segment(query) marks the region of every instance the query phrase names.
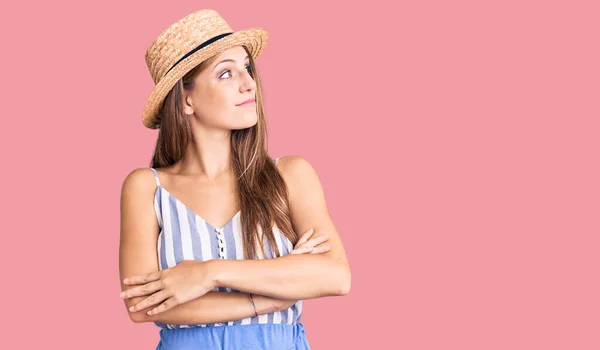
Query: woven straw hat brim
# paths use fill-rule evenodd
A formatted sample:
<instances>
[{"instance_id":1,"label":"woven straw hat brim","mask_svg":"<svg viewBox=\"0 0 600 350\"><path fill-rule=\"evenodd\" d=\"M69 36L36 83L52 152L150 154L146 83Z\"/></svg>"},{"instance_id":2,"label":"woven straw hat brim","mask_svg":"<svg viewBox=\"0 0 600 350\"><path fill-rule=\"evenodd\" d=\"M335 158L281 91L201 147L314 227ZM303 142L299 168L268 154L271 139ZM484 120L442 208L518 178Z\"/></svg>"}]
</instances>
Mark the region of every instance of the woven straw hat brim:
<instances>
[{"instance_id":1,"label":"woven straw hat brim","mask_svg":"<svg viewBox=\"0 0 600 350\"><path fill-rule=\"evenodd\" d=\"M179 63L158 82L151 93L144 107L142 118L143 123L147 128L154 129L160 128L157 119L157 115L160 107L166 96L176 83L181 78L192 69L203 61L229 48L239 45L247 46L254 60L256 60L263 51L267 41L268 35L266 30L262 28L251 28L237 31L208 45L192 54Z\"/></svg>"}]
</instances>

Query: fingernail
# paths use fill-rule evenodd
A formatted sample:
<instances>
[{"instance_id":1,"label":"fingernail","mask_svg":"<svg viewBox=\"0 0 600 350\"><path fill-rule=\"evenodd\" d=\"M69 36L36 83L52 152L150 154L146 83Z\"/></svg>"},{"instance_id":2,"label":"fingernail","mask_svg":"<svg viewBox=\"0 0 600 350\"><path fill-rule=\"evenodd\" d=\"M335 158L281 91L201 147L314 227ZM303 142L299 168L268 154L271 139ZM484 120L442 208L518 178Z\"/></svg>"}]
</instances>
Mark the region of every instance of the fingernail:
<instances>
[{"instance_id":1,"label":"fingernail","mask_svg":"<svg viewBox=\"0 0 600 350\"><path fill-rule=\"evenodd\" d=\"M123 298L125 295L125 293L123 292L121 293L120 294L120 298Z\"/></svg>"},{"instance_id":2,"label":"fingernail","mask_svg":"<svg viewBox=\"0 0 600 350\"><path fill-rule=\"evenodd\" d=\"M134 306L133 306L128 309L133 312L134 310Z\"/></svg>"},{"instance_id":3,"label":"fingernail","mask_svg":"<svg viewBox=\"0 0 600 350\"><path fill-rule=\"evenodd\" d=\"M127 279L126 277L123 282L125 284L127 284L129 281L128 277Z\"/></svg>"}]
</instances>

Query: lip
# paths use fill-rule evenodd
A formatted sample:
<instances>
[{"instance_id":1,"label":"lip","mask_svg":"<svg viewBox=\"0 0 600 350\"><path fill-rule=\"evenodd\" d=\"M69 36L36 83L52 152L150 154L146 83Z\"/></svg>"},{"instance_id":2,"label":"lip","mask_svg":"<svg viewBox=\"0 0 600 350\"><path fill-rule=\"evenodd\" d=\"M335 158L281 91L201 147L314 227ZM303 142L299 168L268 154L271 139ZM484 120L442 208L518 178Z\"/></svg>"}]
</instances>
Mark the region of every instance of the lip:
<instances>
[{"instance_id":1,"label":"lip","mask_svg":"<svg viewBox=\"0 0 600 350\"><path fill-rule=\"evenodd\" d=\"M251 98L251 99L245 101L241 103L236 105L237 106L242 106L251 105L255 104L255 98Z\"/></svg>"}]
</instances>

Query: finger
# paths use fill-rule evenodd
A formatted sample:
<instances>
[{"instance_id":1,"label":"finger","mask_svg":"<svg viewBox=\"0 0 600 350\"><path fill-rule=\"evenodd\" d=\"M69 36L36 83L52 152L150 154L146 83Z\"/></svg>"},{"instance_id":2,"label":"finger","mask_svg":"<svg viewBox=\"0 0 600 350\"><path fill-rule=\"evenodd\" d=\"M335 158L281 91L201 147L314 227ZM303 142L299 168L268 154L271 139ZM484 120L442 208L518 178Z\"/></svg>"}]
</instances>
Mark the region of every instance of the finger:
<instances>
[{"instance_id":1,"label":"finger","mask_svg":"<svg viewBox=\"0 0 600 350\"><path fill-rule=\"evenodd\" d=\"M138 303L130 308L130 311L134 312L137 311L142 310L157 304L163 301L169 297L170 295L164 290L162 290L152 295Z\"/></svg>"},{"instance_id":2,"label":"finger","mask_svg":"<svg viewBox=\"0 0 600 350\"><path fill-rule=\"evenodd\" d=\"M160 279L159 281L151 282L138 287L132 288L128 290L121 293L121 298L125 299L138 296L148 295L164 288L164 283Z\"/></svg>"},{"instance_id":3,"label":"finger","mask_svg":"<svg viewBox=\"0 0 600 350\"><path fill-rule=\"evenodd\" d=\"M319 254L329 252L331 248L330 245L326 244L324 244L314 248L313 247L312 254Z\"/></svg>"},{"instance_id":4,"label":"finger","mask_svg":"<svg viewBox=\"0 0 600 350\"><path fill-rule=\"evenodd\" d=\"M297 248L290 252L290 255L298 254L302 254L305 252L302 250L306 248Z\"/></svg>"},{"instance_id":5,"label":"finger","mask_svg":"<svg viewBox=\"0 0 600 350\"><path fill-rule=\"evenodd\" d=\"M161 272L160 271L156 271L154 272L139 276L135 276L129 277L124 279L123 283L127 285L145 284L146 283L158 280L161 276Z\"/></svg>"},{"instance_id":6,"label":"finger","mask_svg":"<svg viewBox=\"0 0 600 350\"><path fill-rule=\"evenodd\" d=\"M322 243L328 240L329 236L326 234L311 239L304 244L307 245L314 247L317 245Z\"/></svg>"},{"instance_id":7,"label":"finger","mask_svg":"<svg viewBox=\"0 0 600 350\"><path fill-rule=\"evenodd\" d=\"M315 231L311 228L310 228L302 235L296 245L297 246L301 245L307 241L314 232Z\"/></svg>"},{"instance_id":8,"label":"finger","mask_svg":"<svg viewBox=\"0 0 600 350\"><path fill-rule=\"evenodd\" d=\"M178 305L179 305L179 303L176 299L175 297L172 297L167 300L157 307L147 312L148 315L155 315L162 312L166 311Z\"/></svg>"},{"instance_id":9,"label":"finger","mask_svg":"<svg viewBox=\"0 0 600 350\"><path fill-rule=\"evenodd\" d=\"M290 254L303 254L310 253L313 249L313 247L307 246L303 246L293 250Z\"/></svg>"},{"instance_id":10,"label":"finger","mask_svg":"<svg viewBox=\"0 0 600 350\"><path fill-rule=\"evenodd\" d=\"M311 246L307 246L309 247L305 247L301 250L301 254L308 254L312 253L313 249L315 248Z\"/></svg>"},{"instance_id":11,"label":"finger","mask_svg":"<svg viewBox=\"0 0 600 350\"><path fill-rule=\"evenodd\" d=\"M309 229L302 235L296 244L296 246L299 246L303 244L311 237L314 232L312 229Z\"/></svg>"}]
</instances>

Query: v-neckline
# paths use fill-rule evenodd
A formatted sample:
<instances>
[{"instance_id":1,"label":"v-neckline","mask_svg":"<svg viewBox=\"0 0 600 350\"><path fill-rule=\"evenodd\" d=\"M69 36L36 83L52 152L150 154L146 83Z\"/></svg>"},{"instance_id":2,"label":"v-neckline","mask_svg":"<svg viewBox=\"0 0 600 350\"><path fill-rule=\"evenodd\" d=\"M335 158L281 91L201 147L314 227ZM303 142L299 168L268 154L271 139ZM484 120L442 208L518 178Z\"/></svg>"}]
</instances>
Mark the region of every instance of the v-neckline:
<instances>
[{"instance_id":1,"label":"v-neckline","mask_svg":"<svg viewBox=\"0 0 600 350\"><path fill-rule=\"evenodd\" d=\"M179 203L185 208L195 215L195 217L201 220L212 227L218 230L222 230L235 220L236 217L240 214L241 214L241 210L238 210L234 215L223 227L219 227L212 224L199 215L181 201L174 195L171 193L165 188L160 185L158 185L159 188L163 190L172 197L175 201Z\"/></svg>"}]
</instances>

